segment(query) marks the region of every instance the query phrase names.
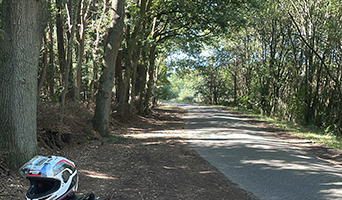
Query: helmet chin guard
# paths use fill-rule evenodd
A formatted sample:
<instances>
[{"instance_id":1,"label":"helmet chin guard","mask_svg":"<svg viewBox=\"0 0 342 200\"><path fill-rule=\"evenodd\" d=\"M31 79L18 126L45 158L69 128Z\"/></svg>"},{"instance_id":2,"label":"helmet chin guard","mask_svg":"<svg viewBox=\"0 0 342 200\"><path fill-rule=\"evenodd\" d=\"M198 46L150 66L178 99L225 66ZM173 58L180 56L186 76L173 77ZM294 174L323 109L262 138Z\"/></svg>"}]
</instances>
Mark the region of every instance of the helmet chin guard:
<instances>
[{"instance_id":1,"label":"helmet chin guard","mask_svg":"<svg viewBox=\"0 0 342 200\"><path fill-rule=\"evenodd\" d=\"M78 186L78 176L75 164L71 161L65 158L57 156L36 156L29 161L20 168L19 171L22 176L26 178L30 181L30 186L26 194L26 200L60 200L64 199L68 197L74 196Z\"/></svg>"}]
</instances>

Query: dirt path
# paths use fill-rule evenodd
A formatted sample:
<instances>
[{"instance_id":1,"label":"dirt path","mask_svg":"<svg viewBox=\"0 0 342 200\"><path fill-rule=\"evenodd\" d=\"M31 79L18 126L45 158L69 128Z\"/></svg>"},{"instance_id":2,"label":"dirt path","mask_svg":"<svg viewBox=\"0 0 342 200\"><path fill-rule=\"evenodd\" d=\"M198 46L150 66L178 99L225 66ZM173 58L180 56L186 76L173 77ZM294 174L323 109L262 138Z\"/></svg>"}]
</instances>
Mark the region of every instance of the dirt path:
<instances>
[{"instance_id":1,"label":"dirt path","mask_svg":"<svg viewBox=\"0 0 342 200\"><path fill-rule=\"evenodd\" d=\"M175 139L150 139L132 140L124 140L124 144L118 144L91 142L79 157L68 156L77 163L80 170L80 183L79 188L81 193L92 191L103 199L109 198L114 199L220 199L247 199L251 199L246 192L238 188L198 155L194 150L190 149L188 145ZM90 165L87 163L94 162Z\"/></svg>"},{"instance_id":2,"label":"dirt path","mask_svg":"<svg viewBox=\"0 0 342 200\"><path fill-rule=\"evenodd\" d=\"M186 143L176 138L162 138L144 139L122 138L118 140L113 138L108 140L95 140L76 145L64 149L53 154L57 155L64 156L75 162L79 171L80 180L78 194L82 194L92 192L101 199L195 199L201 200L214 199L253 199L249 193L239 188L216 169L203 159ZM188 113L180 108L165 108L155 110L152 116L146 118L138 117L131 119L129 123L123 123L113 119L112 124L119 128L112 130L117 134L130 134L160 130L175 130L184 128L184 122L183 117ZM27 181L13 174L0 170L1 175L0 182L0 199L23 199L28 185ZM48 151L43 154L49 154Z\"/></svg>"}]
</instances>

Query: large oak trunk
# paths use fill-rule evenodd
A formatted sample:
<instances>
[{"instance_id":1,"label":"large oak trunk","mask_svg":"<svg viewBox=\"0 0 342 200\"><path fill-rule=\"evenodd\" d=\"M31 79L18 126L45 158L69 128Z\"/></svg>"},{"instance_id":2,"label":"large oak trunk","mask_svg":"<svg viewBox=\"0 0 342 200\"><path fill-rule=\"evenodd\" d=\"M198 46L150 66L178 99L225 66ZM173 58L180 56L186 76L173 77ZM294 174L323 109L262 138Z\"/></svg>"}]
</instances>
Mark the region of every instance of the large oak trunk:
<instances>
[{"instance_id":1,"label":"large oak trunk","mask_svg":"<svg viewBox=\"0 0 342 200\"><path fill-rule=\"evenodd\" d=\"M16 170L25 162L37 154L36 116L37 94L37 79L39 55L40 44L43 31L40 21L40 5L39 1L25 0L15 1L17 0L2 0L2 10L0 46L0 86L1 90L0 101L0 126L1 140L6 143L1 147L6 147L9 153L8 158L10 168Z\"/></svg>"}]
</instances>

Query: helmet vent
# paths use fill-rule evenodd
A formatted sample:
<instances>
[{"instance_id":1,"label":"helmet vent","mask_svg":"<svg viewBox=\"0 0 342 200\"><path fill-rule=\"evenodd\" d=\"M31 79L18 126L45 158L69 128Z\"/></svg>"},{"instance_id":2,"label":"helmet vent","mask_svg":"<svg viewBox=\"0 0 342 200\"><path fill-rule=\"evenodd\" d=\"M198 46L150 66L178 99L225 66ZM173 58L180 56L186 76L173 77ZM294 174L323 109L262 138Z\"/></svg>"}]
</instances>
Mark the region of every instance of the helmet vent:
<instances>
[{"instance_id":1,"label":"helmet vent","mask_svg":"<svg viewBox=\"0 0 342 200\"><path fill-rule=\"evenodd\" d=\"M62 178L65 184L67 181L68 181L71 174L67 171L64 171L62 177Z\"/></svg>"}]
</instances>

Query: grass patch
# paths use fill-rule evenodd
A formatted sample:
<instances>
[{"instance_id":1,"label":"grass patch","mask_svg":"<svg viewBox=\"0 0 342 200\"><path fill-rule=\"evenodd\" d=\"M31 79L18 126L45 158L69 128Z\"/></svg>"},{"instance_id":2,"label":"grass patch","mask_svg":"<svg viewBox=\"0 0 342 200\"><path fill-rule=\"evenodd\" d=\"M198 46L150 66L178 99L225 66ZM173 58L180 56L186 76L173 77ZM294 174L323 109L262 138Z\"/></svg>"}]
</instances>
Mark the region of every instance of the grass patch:
<instances>
[{"instance_id":1,"label":"grass patch","mask_svg":"<svg viewBox=\"0 0 342 200\"><path fill-rule=\"evenodd\" d=\"M322 145L328 147L336 149L342 150L342 136L338 136L330 134L325 132L325 130L314 126L304 126L296 124L292 122L285 121L281 121L274 118L262 116L262 115L254 113L253 111L237 107L231 107L215 105L215 107L219 107L228 109L236 111L260 120L266 123L271 124L275 127L285 131L289 133L303 138L311 141L314 143ZM167 106L172 107L172 105L162 105ZM207 106L211 106L213 105L205 104ZM197 104L200 105L205 105L203 104ZM163 103L168 103L167 101Z\"/></svg>"},{"instance_id":2,"label":"grass patch","mask_svg":"<svg viewBox=\"0 0 342 200\"><path fill-rule=\"evenodd\" d=\"M268 117L263 116L259 114L253 113L252 111L235 107L231 107L219 106L221 107L236 111L255 118L261 120L289 133L306 139L311 141L314 143L322 145L328 147L336 149L342 150L342 138L341 136L333 135L329 133L325 133L325 130L314 126L304 126L296 124L292 122L284 121L280 121L276 119Z\"/></svg>"},{"instance_id":3,"label":"grass patch","mask_svg":"<svg viewBox=\"0 0 342 200\"><path fill-rule=\"evenodd\" d=\"M121 144L125 143L125 138L123 137L113 135L107 138L103 138L101 139L105 142L107 142L115 144Z\"/></svg>"}]
</instances>

